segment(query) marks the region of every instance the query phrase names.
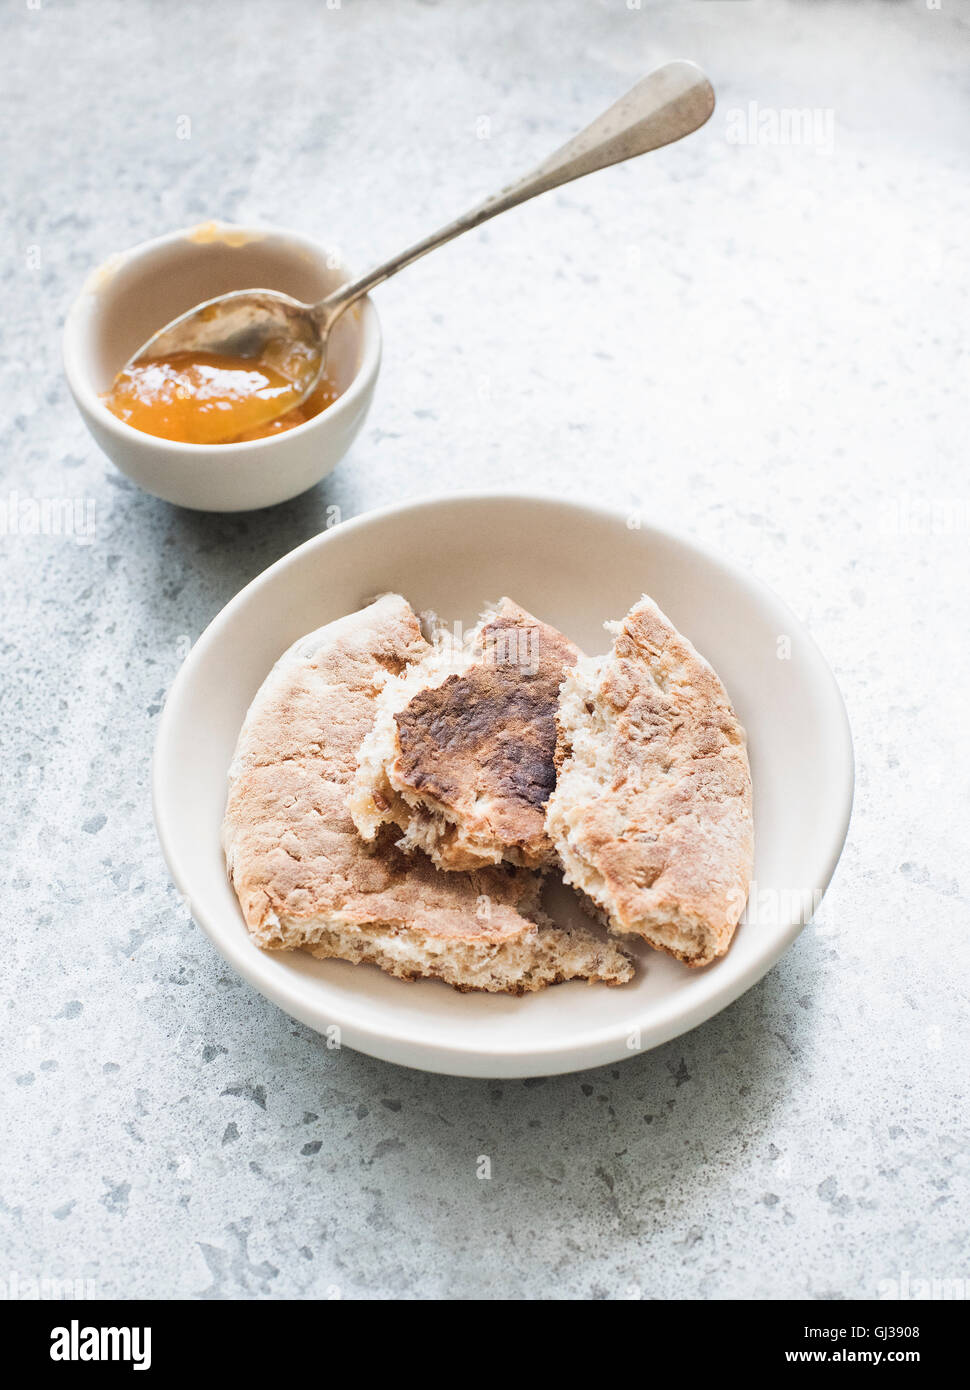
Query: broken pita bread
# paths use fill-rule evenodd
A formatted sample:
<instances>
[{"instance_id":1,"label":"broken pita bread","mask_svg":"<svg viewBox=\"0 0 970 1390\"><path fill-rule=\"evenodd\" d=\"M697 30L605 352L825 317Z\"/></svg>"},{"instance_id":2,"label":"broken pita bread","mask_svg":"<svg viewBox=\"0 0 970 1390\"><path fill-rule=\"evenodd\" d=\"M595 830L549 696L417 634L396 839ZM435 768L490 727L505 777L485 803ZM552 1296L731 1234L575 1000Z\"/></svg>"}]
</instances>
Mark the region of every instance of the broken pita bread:
<instances>
[{"instance_id":1,"label":"broken pita bread","mask_svg":"<svg viewBox=\"0 0 970 1390\"><path fill-rule=\"evenodd\" d=\"M304 949L318 957L373 963L399 978L437 977L458 989L522 994L572 977L614 984L630 979L633 967L622 952L583 929L557 928L540 911L538 875L504 866L467 874L439 873L425 856L407 856L383 838L368 848L358 836L346 805L361 743L371 728L382 687L429 651L411 606L399 595L386 595L361 611L331 623L297 642L278 662L259 691L247 715L232 764L223 838L229 875L254 942L264 949Z\"/></svg>"}]
</instances>

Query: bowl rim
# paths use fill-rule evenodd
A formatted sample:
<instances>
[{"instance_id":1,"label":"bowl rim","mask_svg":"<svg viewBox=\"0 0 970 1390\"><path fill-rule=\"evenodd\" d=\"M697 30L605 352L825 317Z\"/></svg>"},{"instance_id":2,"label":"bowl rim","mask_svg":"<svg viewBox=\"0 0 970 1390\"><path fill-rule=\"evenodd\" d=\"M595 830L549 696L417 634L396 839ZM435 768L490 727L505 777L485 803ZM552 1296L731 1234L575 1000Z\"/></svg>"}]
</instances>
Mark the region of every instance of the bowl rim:
<instances>
[{"instance_id":1,"label":"bowl rim","mask_svg":"<svg viewBox=\"0 0 970 1390\"><path fill-rule=\"evenodd\" d=\"M285 432L253 440L215 444L200 444L166 439L137 429L112 413L92 386L78 339L83 314L89 312L88 301L99 294L92 283L102 270L113 272L181 240L192 244L192 234L211 224L203 222L165 233L112 255L91 270L66 313L62 335L62 362L69 386L80 408L123 444L127 442L164 453L211 457L213 463L242 451L255 452L279 444L281 440L300 437L310 430L356 409L360 398L372 387L381 363L382 335L377 311L369 295L357 301L361 309L361 351L355 374L345 390L323 411ZM224 232L241 234L254 241L273 236L320 257L324 253L337 263L329 267L344 274L345 283L352 275L343 257L313 238L273 224L216 222L212 223Z\"/></svg>"},{"instance_id":2,"label":"bowl rim","mask_svg":"<svg viewBox=\"0 0 970 1390\"><path fill-rule=\"evenodd\" d=\"M341 532L432 508L497 502L549 506L625 524L625 514L620 509L574 497L556 497L540 491L501 488L493 490L472 489L424 496L366 511L312 537L284 555L244 585L203 630L171 683L156 733L151 770L153 812L163 856L178 889L190 904L193 919L231 966L261 994L289 1014L317 1030L338 1023L349 1047L372 1056L433 1072L469 1076L536 1076L575 1071L612 1063L650 1050L700 1025L740 997L773 967L812 918L786 920L773 930L772 943L742 969L724 974L730 955L694 975L699 984L689 1002L675 992L641 1021L650 1039L634 1050L628 1046L631 1018L588 1028L566 1039L530 1041L527 1051L497 1039L484 1048L480 1042L436 1038L433 1027L416 1032L391 1021L378 1025L355 1010L351 1000L341 1000L340 1015L323 1018L310 977L276 970L280 963L255 947L247 932L230 932L198 910L180 868L163 784L173 760L165 754L192 678L221 632L247 602L250 591L270 582ZM771 604L803 642L816 679L825 689L833 735L838 741L839 786L832 788L833 814L824 852L805 879L825 894L845 846L853 806L855 767L851 730L845 703L834 675L812 635L787 604L767 584L714 549L672 527L642 520L638 533L670 541L710 565L761 602ZM490 1071L489 1064L524 1062L529 1065ZM398 1048L411 1054L407 1061L388 1055Z\"/></svg>"}]
</instances>

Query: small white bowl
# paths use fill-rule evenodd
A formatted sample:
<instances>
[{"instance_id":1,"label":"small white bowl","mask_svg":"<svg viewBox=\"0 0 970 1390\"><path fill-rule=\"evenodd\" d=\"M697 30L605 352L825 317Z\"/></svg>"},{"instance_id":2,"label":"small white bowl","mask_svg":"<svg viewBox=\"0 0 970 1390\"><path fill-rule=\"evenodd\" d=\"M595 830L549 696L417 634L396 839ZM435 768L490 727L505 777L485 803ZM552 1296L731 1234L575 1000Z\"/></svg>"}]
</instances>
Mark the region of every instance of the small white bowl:
<instances>
[{"instance_id":1,"label":"small white bowl","mask_svg":"<svg viewBox=\"0 0 970 1390\"><path fill-rule=\"evenodd\" d=\"M396 1063L459 1075L508 1077L550 1074L615 1062L670 1039L712 1016L756 982L796 938L828 883L844 843L852 801L853 755L845 709L836 682L810 635L787 607L760 582L695 544L648 525L632 530L623 515L567 501L506 494L452 497L393 507L342 523L284 557L240 592L202 634L173 683L158 730L153 773L155 819L168 865L196 920L237 972L289 1014L321 1032L338 1027L343 1044ZM388 590L399 590L419 609L433 608L444 621L472 624L484 603L506 593L571 636L591 655L609 648L603 621L621 616L646 590L721 674L748 733L753 780L756 841L755 881L747 915L726 958L699 972L644 947L633 983L613 989L570 982L524 998L457 993L438 981L403 983L370 966L316 960L303 953L261 952L249 937L227 877L220 840L230 759L249 704L276 659L295 639ZM586 920L571 894L561 888L550 910L562 920Z\"/></svg>"},{"instance_id":2,"label":"small white bowl","mask_svg":"<svg viewBox=\"0 0 970 1390\"><path fill-rule=\"evenodd\" d=\"M331 337L327 368L342 393L334 404L304 424L274 436L244 443L202 446L155 438L124 423L110 412L101 399L126 361L154 332L197 303L235 289L276 288L307 303L319 299L350 278L346 269L324 246L284 229L208 223L155 239L113 257L92 274L66 317L63 345L65 370L72 394L92 435L115 465L147 491L170 502L199 510L236 511L270 506L300 494L333 471L360 430L372 398L380 363L381 337L377 313L368 299L344 313Z\"/></svg>"}]
</instances>

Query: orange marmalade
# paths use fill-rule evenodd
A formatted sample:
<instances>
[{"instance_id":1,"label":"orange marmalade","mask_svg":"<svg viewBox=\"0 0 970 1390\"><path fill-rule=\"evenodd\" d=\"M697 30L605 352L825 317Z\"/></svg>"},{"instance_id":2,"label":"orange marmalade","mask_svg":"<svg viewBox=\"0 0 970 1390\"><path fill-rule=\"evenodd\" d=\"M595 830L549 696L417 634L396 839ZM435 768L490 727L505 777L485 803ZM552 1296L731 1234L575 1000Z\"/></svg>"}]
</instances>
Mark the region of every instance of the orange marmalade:
<instances>
[{"instance_id":1,"label":"orange marmalade","mask_svg":"<svg viewBox=\"0 0 970 1390\"><path fill-rule=\"evenodd\" d=\"M330 406L340 393L326 373L306 400L296 405L299 392L293 381L279 369L262 361L202 352L177 352L163 358L139 359L120 372L103 401L118 418L147 434L179 442L198 444L232 443L268 437L300 425Z\"/></svg>"}]
</instances>

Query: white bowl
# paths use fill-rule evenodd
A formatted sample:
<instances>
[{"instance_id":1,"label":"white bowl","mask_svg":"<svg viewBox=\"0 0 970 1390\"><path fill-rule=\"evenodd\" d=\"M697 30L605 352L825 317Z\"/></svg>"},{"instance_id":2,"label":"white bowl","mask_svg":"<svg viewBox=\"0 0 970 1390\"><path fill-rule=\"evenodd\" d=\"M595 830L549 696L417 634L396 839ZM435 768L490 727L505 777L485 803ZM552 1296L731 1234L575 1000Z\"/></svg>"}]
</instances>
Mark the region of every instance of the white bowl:
<instances>
[{"instance_id":1,"label":"white bowl","mask_svg":"<svg viewBox=\"0 0 970 1390\"><path fill-rule=\"evenodd\" d=\"M113 416L101 399L126 361L158 329L197 303L234 289L274 288L309 303L325 295L348 279L348 272L324 246L285 230L210 223L164 236L117 255L93 273L67 315L63 344L64 366L72 394L91 433L114 464L146 490L170 502L201 510L236 511L269 506L299 494L332 472L360 430L372 398L380 362L381 339L377 313L368 299L344 313L331 337L327 368L342 393L334 404L301 426L265 439L226 445L192 445L149 436Z\"/></svg>"},{"instance_id":2,"label":"white bowl","mask_svg":"<svg viewBox=\"0 0 970 1390\"><path fill-rule=\"evenodd\" d=\"M712 1016L756 982L795 939L832 875L844 842L852 801L853 755L845 709L833 676L808 633L785 605L758 581L697 545L655 528L630 529L623 515L570 502L517 495L476 495L417 502L364 515L314 538L272 566L233 598L197 641L172 686L158 730L153 777L156 822L166 860L198 923L239 974L291 1015L319 1031L338 1026L343 1044L387 1060L450 1074L498 1077L550 1074L610 1063L666 1041ZM226 875L220 841L228 765L249 703L277 657L297 638L388 590L400 590L417 609L433 608L443 619L471 624L484 603L507 593L539 616L558 626L592 654L609 648L603 620L620 617L646 590L719 671L748 732L754 787L756 866L749 911L726 958L699 972L644 947L634 983L613 989L570 982L524 998L457 993L439 982L402 983L369 966L315 960L301 953L263 953L251 943ZM567 889L555 892L554 915L581 914Z\"/></svg>"}]
</instances>

